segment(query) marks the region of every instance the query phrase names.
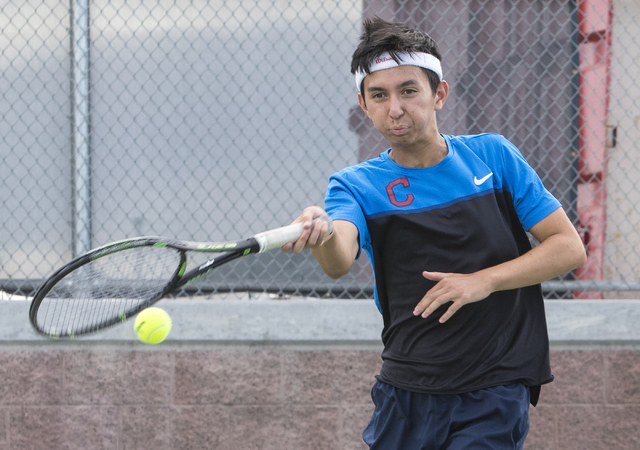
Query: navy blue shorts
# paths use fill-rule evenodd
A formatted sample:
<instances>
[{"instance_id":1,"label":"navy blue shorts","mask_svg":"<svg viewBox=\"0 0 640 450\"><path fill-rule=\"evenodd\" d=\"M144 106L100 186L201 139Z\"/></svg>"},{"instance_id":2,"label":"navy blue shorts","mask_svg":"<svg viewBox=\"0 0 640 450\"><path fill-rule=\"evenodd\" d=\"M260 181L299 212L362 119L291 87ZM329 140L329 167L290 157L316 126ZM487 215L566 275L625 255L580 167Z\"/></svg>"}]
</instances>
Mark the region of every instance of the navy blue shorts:
<instances>
[{"instance_id":1,"label":"navy blue shorts","mask_svg":"<svg viewBox=\"0 0 640 450\"><path fill-rule=\"evenodd\" d=\"M457 395L436 395L413 392L398 388L385 383L376 382L372 389L371 393L375 408L371 421L363 432L363 438L370 448L378 450L397 450L488 449L492 450L507 449L522 449L529 427L529 388L521 384L494 387Z\"/></svg>"}]
</instances>

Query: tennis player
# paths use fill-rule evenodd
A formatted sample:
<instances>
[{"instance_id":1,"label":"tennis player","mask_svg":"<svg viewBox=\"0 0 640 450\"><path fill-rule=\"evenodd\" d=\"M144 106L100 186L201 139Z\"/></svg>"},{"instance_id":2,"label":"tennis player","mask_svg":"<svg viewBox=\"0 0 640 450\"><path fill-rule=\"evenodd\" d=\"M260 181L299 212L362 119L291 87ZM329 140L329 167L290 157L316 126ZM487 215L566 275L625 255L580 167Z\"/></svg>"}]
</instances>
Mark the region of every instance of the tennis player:
<instances>
[{"instance_id":1,"label":"tennis player","mask_svg":"<svg viewBox=\"0 0 640 450\"><path fill-rule=\"evenodd\" d=\"M383 364L371 394L376 409L362 436L371 449L521 449L529 428L529 404L537 404L541 385L552 381L548 338L540 283L583 265L586 257L582 242L557 199L550 194L516 147L500 134L453 136L440 134L435 116L444 106L449 92L436 42L423 32L377 18L364 21L364 30L352 60L360 107L392 146L378 157L340 171L330 178L325 201L326 211L316 206L308 207L294 222L304 223L305 231L297 242L283 246L283 251L299 252L309 247L325 272L334 279L345 275L364 249L375 274L375 300L383 318ZM311 220L328 212L335 229L327 238L325 224L311 228ZM525 229L540 243L532 250Z\"/></svg>"}]
</instances>

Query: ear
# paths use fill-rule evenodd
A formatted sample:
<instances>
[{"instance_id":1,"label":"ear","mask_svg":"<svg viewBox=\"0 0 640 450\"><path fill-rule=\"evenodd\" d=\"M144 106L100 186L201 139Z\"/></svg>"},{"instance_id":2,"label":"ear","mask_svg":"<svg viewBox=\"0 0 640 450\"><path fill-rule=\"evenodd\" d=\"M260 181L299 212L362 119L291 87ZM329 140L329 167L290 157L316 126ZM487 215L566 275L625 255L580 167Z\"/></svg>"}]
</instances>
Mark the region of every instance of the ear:
<instances>
[{"instance_id":1,"label":"ear","mask_svg":"<svg viewBox=\"0 0 640 450\"><path fill-rule=\"evenodd\" d=\"M363 98L361 93L358 93L358 101L361 108L365 113L368 117L369 116L368 109L365 102L364 98Z\"/></svg>"},{"instance_id":2,"label":"ear","mask_svg":"<svg viewBox=\"0 0 640 450\"><path fill-rule=\"evenodd\" d=\"M438 86L435 96L436 98L435 109L436 111L441 110L445 103L448 96L449 88L448 83L443 79Z\"/></svg>"}]
</instances>

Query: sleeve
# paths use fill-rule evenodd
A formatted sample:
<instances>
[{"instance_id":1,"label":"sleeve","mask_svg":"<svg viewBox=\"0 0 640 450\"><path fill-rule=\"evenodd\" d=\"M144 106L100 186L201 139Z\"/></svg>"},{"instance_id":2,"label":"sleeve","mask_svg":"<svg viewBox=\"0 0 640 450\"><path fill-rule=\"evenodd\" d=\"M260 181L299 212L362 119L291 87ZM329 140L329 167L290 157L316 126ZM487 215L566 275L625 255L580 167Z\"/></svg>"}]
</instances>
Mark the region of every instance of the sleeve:
<instances>
[{"instance_id":1,"label":"sleeve","mask_svg":"<svg viewBox=\"0 0 640 450\"><path fill-rule=\"evenodd\" d=\"M369 241L368 229L364 214L355 194L349 183L348 183L340 173L331 176L329 182L325 198L325 210L333 220L341 220L348 221L354 224L358 230L360 243L360 247L356 259L360 256L361 249L366 246Z\"/></svg>"},{"instance_id":2,"label":"sleeve","mask_svg":"<svg viewBox=\"0 0 640 450\"><path fill-rule=\"evenodd\" d=\"M503 175L507 186L512 195L516 211L522 224L527 231L541 220L562 206L560 203L544 186L541 179L525 159L517 147L506 139L502 137L503 157Z\"/></svg>"}]
</instances>

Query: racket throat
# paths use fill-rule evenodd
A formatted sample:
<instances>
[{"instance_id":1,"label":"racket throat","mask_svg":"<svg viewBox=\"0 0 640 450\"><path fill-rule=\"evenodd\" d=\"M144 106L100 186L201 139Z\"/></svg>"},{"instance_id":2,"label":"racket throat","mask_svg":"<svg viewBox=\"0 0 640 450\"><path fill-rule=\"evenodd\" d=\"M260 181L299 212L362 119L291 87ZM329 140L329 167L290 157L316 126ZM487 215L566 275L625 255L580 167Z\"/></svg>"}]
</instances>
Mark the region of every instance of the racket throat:
<instances>
[{"instance_id":1,"label":"racket throat","mask_svg":"<svg viewBox=\"0 0 640 450\"><path fill-rule=\"evenodd\" d=\"M241 255L244 256L251 254L260 253L264 251L262 244L255 238L257 237L252 237L247 240L245 250L241 252Z\"/></svg>"}]
</instances>

